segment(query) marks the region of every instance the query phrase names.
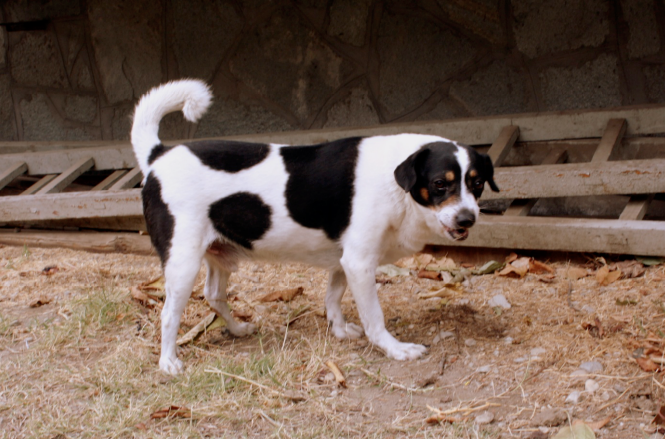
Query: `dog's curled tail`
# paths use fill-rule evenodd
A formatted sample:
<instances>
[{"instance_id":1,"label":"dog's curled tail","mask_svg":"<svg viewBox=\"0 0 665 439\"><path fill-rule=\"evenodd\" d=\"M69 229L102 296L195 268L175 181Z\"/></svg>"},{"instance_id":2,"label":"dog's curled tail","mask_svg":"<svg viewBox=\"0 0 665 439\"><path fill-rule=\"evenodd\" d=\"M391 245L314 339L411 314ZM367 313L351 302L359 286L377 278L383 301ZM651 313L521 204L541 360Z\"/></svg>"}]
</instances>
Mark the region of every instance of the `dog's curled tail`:
<instances>
[{"instance_id":1,"label":"dog's curled tail","mask_svg":"<svg viewBox=\"0 0 665 439\"><path fill-rule=\"evenodd\" d=\"M188 121L195 122L201 118L211 104L212 94L208 86L203 81L192 79L185 79L166 83L152 89L141 98L135 109L131 134L131 140L138 163L143 173L147 177L149 170L149 157L154 147L158 146L161 142L158 136L159 124L164 115L176 111L181 110Z\"/></svg>"}]
</instances>

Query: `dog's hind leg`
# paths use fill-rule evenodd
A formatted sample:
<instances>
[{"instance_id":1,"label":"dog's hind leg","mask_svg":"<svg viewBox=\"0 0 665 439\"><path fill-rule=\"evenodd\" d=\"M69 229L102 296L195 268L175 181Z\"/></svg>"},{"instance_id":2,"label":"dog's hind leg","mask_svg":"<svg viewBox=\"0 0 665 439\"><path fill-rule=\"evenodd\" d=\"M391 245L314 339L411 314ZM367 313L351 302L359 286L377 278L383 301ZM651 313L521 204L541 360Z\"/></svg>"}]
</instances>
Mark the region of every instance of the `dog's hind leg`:
<instances>
[{"instance_id":1,"label":"dog's hind leg","mask_svg":"<svg viewBox=\"0 0 665 439\"><path fill-rule=\"evenodd\" d=\"M209 304L214 311L225 320L230 333L239 337L250 335L256 331L256 325L248 322L239 322L234 319L228 306L226 289L229 277L231 272L212 255L206 254L205 261L207 268L207 276L204 291L204 295Z\"/></svg>"},{"instance_id":2,"label":"dog's hind leg","mask_svg":"<svg viewBox=\"0 0 665 439\"><path fill-rule=\"evenodd\" d=\"M346 322L341 307L341 301L346 289L347 285L346 275L342 269L338 268L330 271L329 274L328 286L325 299L326 311L328 321L333 333L336 337L341 339L350 338L357 338L363 335L363 329L359 326L355 324Z\"/></svg>"}]
</instances>

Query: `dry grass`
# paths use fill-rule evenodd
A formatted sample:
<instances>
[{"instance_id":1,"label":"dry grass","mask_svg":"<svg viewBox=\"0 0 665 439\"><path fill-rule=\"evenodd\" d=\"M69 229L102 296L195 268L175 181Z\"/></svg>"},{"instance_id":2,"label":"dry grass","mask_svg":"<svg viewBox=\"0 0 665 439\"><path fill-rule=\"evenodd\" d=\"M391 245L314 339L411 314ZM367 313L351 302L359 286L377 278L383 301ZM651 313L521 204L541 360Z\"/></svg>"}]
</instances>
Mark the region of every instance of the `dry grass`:
<instances>
[{"instance_id":1,"label":"dry grass","mask_svg":"<svg viewBox=\"0 0 665 439\"><path fill-rule=\"evenodd\" d=\"M561 407L573 418L593 420L611 415L615 420L602 430L602 437L638 437L641 424L648 424L663 397L662 376L642 372L629 355L643 340L663 337L663 268L650 268L644 278L618 281L608 287L598 287L592 277L574 281L571 297L575 307L594 306L593 315L578 312L567 304L567 281L544 284L532 276L512 280L491 275L474 278L472 285L442 300L416 300L415 293L438 287L437 282L413 277L393 278L380 292L389 328L403 340L430 344L440 331L451 331L456 335L431 346L431 353L422 360L403 363L388 360L365 341L339 341L330 336L321 313L327 273L302 265L266 265L247 262L232 278L233 308L250 314L261 329L257 335L240 340L214 330L181 350L186 372L172 379L157 371L159 348L159 309L147 309L131 299L130 288L160 275L155 257L91 254L73 251L0 247L0 438L140 437L441 437L462 438L525 437L537 429L530 421L546 407ZM571 391L585 386L573 373L582 361L602 361L605 370L593 377L602 387L593 394L585 394L577 406L563 402ZM596 316L601 322L622 321L624 328L601 339L590 336L579 324ZM302 286L306 292L290 303L260 304L256 298L274 290ZM184 316L183 329L191 327L209 311L196 289ZM426 406L463 414L454 424L428 425L423 421L433 413ZM463 410L485 405L496 414L492 425L474 425L474 413ZM485 302L497 293L503 293L514 306L499 315ZM325 362L334 361L346 375L348 389L339 388ZM151 414L171 405L187 409L182 416L151 419ZM351 298L345 297L344 310L357 323L357 316ZM287 328L285 323L304 308L307 314ZM33 309L28 306L37 297L51 303ZM547 352L529 360L529 352L539 346ZM60 268L50 276L41 274L47 265ZM567 265L556 264L559 280ZM504 336L510 336L519 344L504 344ZM616 299L636 301L620 307ZM465 340L474 338L476 345L466 346Z\"/></svg>"}]
</instances>

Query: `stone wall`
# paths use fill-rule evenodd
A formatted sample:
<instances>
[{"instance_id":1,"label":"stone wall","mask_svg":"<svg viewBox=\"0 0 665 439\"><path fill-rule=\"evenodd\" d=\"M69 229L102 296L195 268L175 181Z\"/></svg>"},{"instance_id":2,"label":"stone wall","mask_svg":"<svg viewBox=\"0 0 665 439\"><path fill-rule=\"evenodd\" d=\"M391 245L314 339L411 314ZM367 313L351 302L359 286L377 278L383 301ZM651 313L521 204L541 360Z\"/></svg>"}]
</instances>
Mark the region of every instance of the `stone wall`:
<instances>
[{"instance_id":1,"label":"stone wall","mask_svg":"<svg viewBox=\"0 0 665 439\"><path fill-rule=\"evenodd\" d=\"M0 9L0 140L107 140L128 138L131 111L139 96L156 84L181 77L200 77L211 83L217 100L197 127L185 123L179 115L168 116L162 124L162 138L203 137L300 129L370 125L397 121L432 120L510 113L604 107L665 102L665 0L446 0L113 0L3 0Z\"/></svg>"}]
</instances>

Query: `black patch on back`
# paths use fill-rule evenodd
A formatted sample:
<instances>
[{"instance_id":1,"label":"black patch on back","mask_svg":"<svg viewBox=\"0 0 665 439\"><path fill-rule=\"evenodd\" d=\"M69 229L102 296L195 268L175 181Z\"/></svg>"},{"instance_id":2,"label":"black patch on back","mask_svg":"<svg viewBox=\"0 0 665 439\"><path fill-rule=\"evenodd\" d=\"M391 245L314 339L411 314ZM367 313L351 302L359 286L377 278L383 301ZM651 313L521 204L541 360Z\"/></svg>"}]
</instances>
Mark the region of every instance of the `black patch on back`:
<instances>
[{"instance_id":1,"label":"black patch on back","mask_svg":"<svg viewBox=\"0 0 665 439\"><path fill-rule=\"evenodd\" d=\"M173 148L171 147L167 147L160 143L160 144L157 145L153 147L148 158L148 165L152 165L155 160L156 160L171 149Z\"/></svg>"},{"instance_id":2,"label":"black patch on back","mask_svg":"<svg viewBox=\"0 0 665 439\"><path fill-rule=\"evenodd\" d=\"M362 139L360 136L312 146L281 147L280 151L289 176L285 193L287 207L292 218L304 227L323 230L329 239L337 241L349 224L351 215L356 163L358 155L358 146Z\"/></svg>"},{"instance_id":3,"label":"black patch on back","mask_svg":"<svg viewBox=\"0 0 665 439\"><path fill-rule=\"evenodd\" d=\"M233 173L255 166L266 158L270 151L270 146L266 144L252 143L233 141L209 140L203 140L184 144L203 164L215 170L223 171Z\"/></svg>"},{"instance_id":4,"label":"black patch on back","mask_svg":"<svg viewBox=\"0 0 665 439\"><path fill-rule=\"evenodd\" d=\"M228 196L217 201L210 206L208 215L217 231L228 239L248 249L253 249L252 242L261 238L269 229L271 225L271 208L265 204L259 196L245 192L240 192Z\"/></svg>"},{"instance_id":5,"label":"black patch on back","mask_svg":"<svg viewBox=\"0 0 665 439\"><path fill-rule=\"evenodd\" d=\"M146 219L147 230L151 238L151 242L159 254L162 264L165 265L168 259L170 246L174 231L174 219L167 206L164 202L161 195L161 185L158 179L151 173L150 173L142 190L142 199L145 219Z\"/></svg>"}]
</instances>

